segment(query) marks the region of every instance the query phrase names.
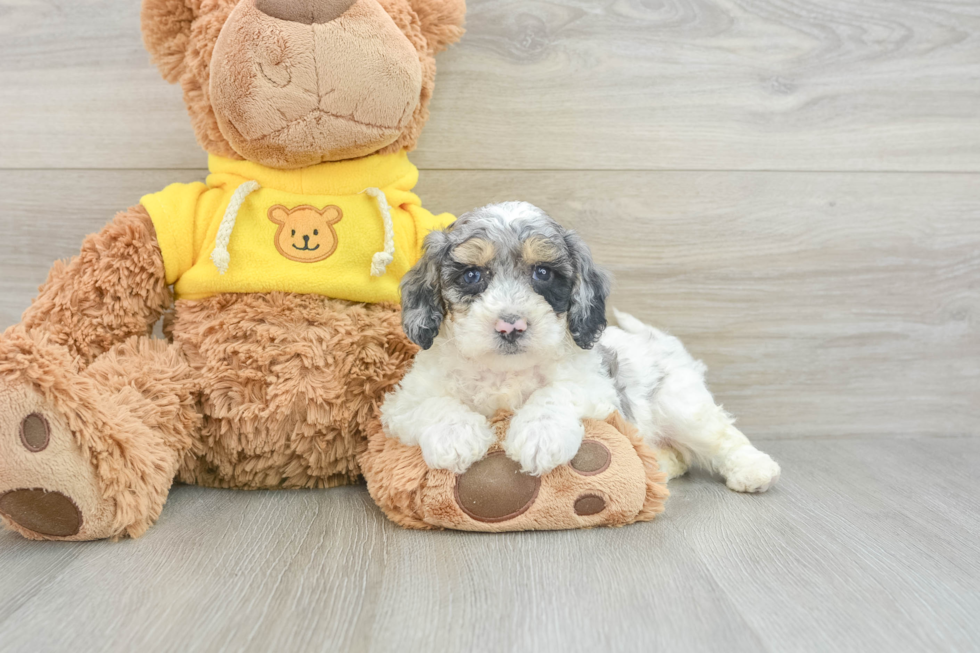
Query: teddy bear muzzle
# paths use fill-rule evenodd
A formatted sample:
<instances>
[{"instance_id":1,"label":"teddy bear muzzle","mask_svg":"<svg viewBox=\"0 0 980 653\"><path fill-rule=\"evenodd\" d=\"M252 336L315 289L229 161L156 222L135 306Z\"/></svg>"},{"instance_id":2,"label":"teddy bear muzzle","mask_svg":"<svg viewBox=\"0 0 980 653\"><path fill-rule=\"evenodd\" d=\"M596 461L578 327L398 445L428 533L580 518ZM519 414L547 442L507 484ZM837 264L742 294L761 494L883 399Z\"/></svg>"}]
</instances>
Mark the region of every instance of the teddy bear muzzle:
<instances>
[{"instance_id":1,"label":"teddy bear muzzle","mask_svg":"<svg viewBox=\"0 0 980 653\"><path fill-rule=\"evenodd\" d=\"M241 0L222 28L211 58L210 96L217 125L233 149L243 158L272 168L289 169L369 155L399 139L421 102L422 66L419 52L377 0Z\"/></svg>"}]
</instances>

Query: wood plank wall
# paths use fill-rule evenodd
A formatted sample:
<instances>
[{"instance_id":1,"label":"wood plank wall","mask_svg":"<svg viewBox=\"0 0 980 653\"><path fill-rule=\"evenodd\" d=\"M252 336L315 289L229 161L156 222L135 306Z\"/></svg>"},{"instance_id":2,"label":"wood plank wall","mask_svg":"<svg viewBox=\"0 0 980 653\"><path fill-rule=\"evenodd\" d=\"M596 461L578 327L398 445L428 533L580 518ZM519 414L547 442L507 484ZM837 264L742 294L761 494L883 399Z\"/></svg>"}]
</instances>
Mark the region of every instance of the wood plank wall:
<instances>
[{"instance_id":1,"label":"wood plank wall","mask_svg":"<svg viewBox=\"0 0 980 653\"><path fill-rule=\"evenodd\" d=\"M679 335L709 365L712 387L749 435L759 438L977 434L980 421L980 3L970 0L550 0L470 0L468 32L462 43L442 55L431 120L413 160L423 169L419 191L429 209L458 212L492 201L521 198L538 204L586 236L598 260L617 274L614 304ZM0 328L15 323L54 259L75 254L81 239L145 193L204 175L205 157L194 140L178 89L162 82L141 46L136 0L0 0L0 183L6 202L0 210Z\"/></svg>"}]
</instances>

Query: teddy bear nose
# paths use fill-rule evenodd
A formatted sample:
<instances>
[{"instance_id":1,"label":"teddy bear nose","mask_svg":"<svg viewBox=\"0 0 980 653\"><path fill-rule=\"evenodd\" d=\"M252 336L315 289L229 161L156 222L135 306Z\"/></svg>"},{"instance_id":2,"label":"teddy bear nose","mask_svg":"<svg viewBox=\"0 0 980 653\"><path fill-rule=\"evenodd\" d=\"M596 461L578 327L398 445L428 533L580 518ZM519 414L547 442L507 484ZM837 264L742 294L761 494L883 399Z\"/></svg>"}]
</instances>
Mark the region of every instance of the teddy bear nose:
<instances>
[{"instance_id":1,"label":"teddy bear nose","mask_svg":"<svg viewBox=\"0 0 980 653\"><path fill-rule=\"evenodd\" d=\"M256 0L256 8L271 17L287 21L310 25L327 23L337 18L347 11L357 0Z\"/></svg>"}]
</instances>

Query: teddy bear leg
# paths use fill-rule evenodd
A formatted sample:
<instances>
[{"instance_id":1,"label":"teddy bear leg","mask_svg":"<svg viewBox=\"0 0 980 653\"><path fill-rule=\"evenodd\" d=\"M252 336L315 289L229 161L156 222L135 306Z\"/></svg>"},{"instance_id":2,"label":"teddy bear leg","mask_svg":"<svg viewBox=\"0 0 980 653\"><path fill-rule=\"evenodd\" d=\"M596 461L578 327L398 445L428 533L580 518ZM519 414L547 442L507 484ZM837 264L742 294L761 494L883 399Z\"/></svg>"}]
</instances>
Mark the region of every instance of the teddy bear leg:
<instances>
[{"instance_id":1,"label":"teddy bear leg","mask_svg":"<svg viewBox=\"0 0 980 653\"><path fill-rule=\"evenodd\" d=\"M77 361L65 348L51 344L42 336L7 331L0 346L0 518L6 526L28 538L43 540L90 540L140 536L159 516L182 456L192 448L201 420L196 410L194 375L174 345L137 336L109 350L83 371L76 368Z\"/></svg>"},{"instance_id":2,"label":"teddy bear leg","mask_svg":"<svg viewBox=\"0 0 980 653\"><path fill-rule=\"evenodd\" d=\"M410 446L386 435L379 420L368 431L368 446L360 460L370 494L390 519L405 527L418 529L437 528L490 532L529 530L550 530L615 526L653 519L663 511L668 492L665 475L660 472L656 456L633 427L616 412L605 420L584 420L585 439L571 461L540 477L522 473L520 463L509 459L501 447L509 427L510 414L500 413L490 421L499 439L488 455L460 475L444 469L429 469L418 446Z\"/></svg>"}]
</instances>

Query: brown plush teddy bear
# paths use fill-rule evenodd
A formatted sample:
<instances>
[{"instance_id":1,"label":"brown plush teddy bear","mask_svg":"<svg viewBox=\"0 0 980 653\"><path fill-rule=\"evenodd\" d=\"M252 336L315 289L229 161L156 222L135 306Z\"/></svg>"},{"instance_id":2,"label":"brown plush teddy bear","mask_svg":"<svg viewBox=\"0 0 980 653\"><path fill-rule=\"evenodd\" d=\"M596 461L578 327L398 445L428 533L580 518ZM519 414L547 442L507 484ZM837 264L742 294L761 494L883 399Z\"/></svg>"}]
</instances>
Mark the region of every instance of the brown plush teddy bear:
<instances>
[{"instance_id":1,"label":"brown plush teddy bear","mask_svg":"<svg viewBox=\"0 0 980 653\"><path fill-rule=\"evenodd\" d=\"M143 0L143 40L167 81L180 82L199 142L210 155L208 183L175 185L144 198L83 244L80 256L55 266L22 321L0 336L0 513L5 524L29 538L81 540L141 535L158 517L174 479L206 486L233 488L315 488L345 484L359 478L358 455L366 446L365 426L375 418L382 395L400 379L416 350L403 334L397 305L399 280L417 259L425 233L448 224L452 216L432 216L412 192L418 173L407 158L425 123L435 75L434 55L460 37L465 0ZM150 339L151 328L164 313L167 341Z\"/></svg>"}]
</instances>

